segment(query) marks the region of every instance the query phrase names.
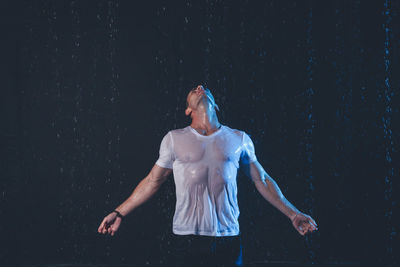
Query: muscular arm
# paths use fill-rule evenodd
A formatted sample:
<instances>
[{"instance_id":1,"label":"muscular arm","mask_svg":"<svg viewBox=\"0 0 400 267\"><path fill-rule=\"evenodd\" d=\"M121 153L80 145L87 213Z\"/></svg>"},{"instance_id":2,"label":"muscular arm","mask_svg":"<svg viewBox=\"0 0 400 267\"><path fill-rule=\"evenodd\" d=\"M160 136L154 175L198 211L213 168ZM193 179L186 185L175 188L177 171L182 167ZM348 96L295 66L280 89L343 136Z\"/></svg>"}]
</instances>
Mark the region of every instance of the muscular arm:
<instances>
[{"instance_id":1,"label":"muscular arm","mask_svg":"<svg viewBox=\"0 0 400 267\"><path fill-rule=\"evenodd\" d=\"M124 216L126 215L151 198L159 189L161 185L165 182L168 177L172 172L172 169L163 168L155 164L150 172L136 187L130 196L119 206L116 209Z\"/></svg>"},{"instance_id":2,"label":"muscular arm","mask_svg":"<svg viewBox=\"0 0 400 267\"><path fill-rule=\"evenodd\" d=\"M300 211L297 209L285 198L277 184L265 171L259 162L255 160L255 162L249 164L245 164L243 167L245 173L251 178L255 185L259 193L269 202L275 207L292 220Z\"/></svg>"}]
</instances>

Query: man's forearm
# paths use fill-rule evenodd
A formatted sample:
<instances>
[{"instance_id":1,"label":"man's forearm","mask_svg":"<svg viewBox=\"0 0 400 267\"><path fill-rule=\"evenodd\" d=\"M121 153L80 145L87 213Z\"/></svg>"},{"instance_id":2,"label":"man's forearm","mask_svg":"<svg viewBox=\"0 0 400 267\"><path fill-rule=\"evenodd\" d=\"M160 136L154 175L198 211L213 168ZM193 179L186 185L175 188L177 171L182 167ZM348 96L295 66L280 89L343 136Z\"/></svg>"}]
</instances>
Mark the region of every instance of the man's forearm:
<instances>
[{"instance_id":1,"label":"man's forearm","mask_svg":"<svg viewBox=\"0 0 400 267\"><path fill-rule=\"evenodd\" d=\"M148 200L157 192L160 187L162 183L161 181L151 179L150 176L148 176L142 180L136 187L132 193L129 198L128 198L119 206L115 209L117 210L124 216L128 214L139 206L146 202Z\"/></svg>"},{"instance_id":2,"label":"man's forearm","mask_svg":"<svg viewBox=\"0 0 400 267\"><path fill-rule=\"evenodd\" d=\"M276 183L272 178L268 176L265 180L259 180L254 182L257 189L263 197L279 210L292 220L299 210L292 205L284 196Z\"/></svg>"}]
</instances>

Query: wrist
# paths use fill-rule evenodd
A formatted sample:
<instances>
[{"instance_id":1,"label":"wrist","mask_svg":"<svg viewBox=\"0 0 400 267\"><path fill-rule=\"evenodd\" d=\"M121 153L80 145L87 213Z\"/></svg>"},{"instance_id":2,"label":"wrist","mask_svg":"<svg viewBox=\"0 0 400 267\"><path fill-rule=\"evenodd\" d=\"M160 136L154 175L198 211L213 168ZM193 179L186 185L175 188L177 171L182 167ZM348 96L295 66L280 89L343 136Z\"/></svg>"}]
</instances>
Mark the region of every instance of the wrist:
<instances>
[{"instance_id":1,"label":"wrist","mask_svg":"<svg viewBox=\"0 0 400 267\"><path fill-rule=\"evenodd\" d=\"M116 216L121 218L121 220L124 216L117 210L114 210L113 213L116 213Z\"/></svg>"},{"instance_id":2,"label":"wrist","mask_svg":"<svg viewBox=\"0 0 400 267\"><path fill-rule=\"evenodd\" d=\"M295 212L290 216L290 220L292 221L302 212L297 211L299 212Z\"/></svg>"}]
</instances>

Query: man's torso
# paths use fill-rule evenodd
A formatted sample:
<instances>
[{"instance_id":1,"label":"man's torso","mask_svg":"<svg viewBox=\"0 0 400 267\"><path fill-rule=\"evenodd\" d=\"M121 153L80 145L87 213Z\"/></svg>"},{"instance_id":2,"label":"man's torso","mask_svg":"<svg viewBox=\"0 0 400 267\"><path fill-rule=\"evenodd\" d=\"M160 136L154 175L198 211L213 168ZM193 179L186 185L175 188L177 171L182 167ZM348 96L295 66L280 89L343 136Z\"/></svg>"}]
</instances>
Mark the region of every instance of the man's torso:
<instances>
[{"instance_id":1,"label":"man's torso","mask_svg":"<svg viewBox=\"0 0 400 267\"><path fill-rule=\"evenodd\" d=\"M237 200L237 191L236 178L240 160L244 149L243 139L244 132L232 129L223 125L219 130L208 136L201 135L194 129L189 126L182 129L173 130L169 132L169 138L174 178L176 189L177 200L173 223L173 233L182 235L191 234L215 236L231 236L240 234L238 221L239 211Z\"/></svg>"}]
</instances>

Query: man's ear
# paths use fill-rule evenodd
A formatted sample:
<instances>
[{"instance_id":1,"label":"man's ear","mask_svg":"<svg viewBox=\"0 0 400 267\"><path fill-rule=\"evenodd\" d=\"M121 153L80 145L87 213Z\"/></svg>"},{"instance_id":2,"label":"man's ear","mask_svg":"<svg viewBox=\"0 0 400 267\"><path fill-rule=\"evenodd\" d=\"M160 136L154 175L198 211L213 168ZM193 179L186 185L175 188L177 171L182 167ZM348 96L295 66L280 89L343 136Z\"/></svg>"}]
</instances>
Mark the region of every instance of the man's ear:
<instances>
[{"instance_id":1,"label":"man's ear","mask_svg":"<svg viewBox=\"0 0 400 267\"><path fill-rule=\"evenodd\" d=\"M187 109L186 107L185 114L187 116L189 116L191 114L192 110L192 109L188 107Z\"/></svg>"}]
</instances>

